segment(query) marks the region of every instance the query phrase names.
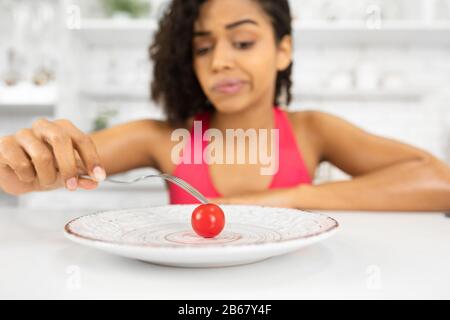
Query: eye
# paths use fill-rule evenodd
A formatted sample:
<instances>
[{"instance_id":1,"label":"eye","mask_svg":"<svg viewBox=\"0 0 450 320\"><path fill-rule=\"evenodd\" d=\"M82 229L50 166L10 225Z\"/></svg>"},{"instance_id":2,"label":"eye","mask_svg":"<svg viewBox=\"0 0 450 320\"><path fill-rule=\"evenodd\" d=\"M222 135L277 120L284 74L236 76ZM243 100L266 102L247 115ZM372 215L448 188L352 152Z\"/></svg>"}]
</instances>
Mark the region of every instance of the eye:
<instances>
[{"instance_id":1,"label":"eye","mask_svg":"<svg viewBox=\"0 0 450 320\"><path fill-rule=\"evenodd\" d=\"M246 41L248 42L236 42L235 45L238 49L243 49L243 50L251 48L254 44L254 42L250 42Z\"/></svg>"},{"instance_id":2,"label":"eye","mask_svg":"<svg viewBox=\"0 0 450 320\"><path fill-rule=\"evenodd\" d=\"M243 50L251 48L254 44L254 42L247 41L245 42L235 42L234 45L237 48L241 50ZM195 54L199 56L202 56L207 54L208 53L212 50L212 47L202 47L204 48L199 48L195 50Z\"/></svg>"},{"instance_id":3,"label":"eye","mask_svg":"<svg viewBox=\"0 0 450 320\"><path fill-rule=\"evenodd\" d=\"M200 55L199 56L207 54L211 49L210 47L203 47L205 48L200 48L195 50L196 55Z\"/></svg>"}]
</instances>

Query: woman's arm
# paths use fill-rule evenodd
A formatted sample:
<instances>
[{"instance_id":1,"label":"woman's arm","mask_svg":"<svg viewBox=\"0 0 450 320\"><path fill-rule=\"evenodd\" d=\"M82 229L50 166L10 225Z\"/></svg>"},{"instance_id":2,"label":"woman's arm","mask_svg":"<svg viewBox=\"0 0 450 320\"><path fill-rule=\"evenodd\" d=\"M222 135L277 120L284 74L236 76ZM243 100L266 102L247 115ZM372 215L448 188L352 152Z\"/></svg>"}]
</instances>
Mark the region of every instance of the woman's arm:
<instances>
[{"instance_id":1,"label":"woman's arm","mask_svg":"<svg viewBox=\"0 0 450 320\"><path fill-rule=\"evenodd\" d=\"M160 140L161 130L160 131L161 124L157 120L139 120L115 126L101 131L89 134L95 145L103 166L105 168L107 175L112 175L118 173L125 172L132 169L144 167L153 167L157 166L154 155L155 153L154 149L158 144L156 143Z\"/></svg>"},{"instance_id":2,"label":"woman's arm","mask_svg":"<svg viewBox=\"0 0 450 320\"><path fill-rule=\"evenodd\" d=\"M327 183L315 186L299 186L296 194L297 204L301 207L306 207L314 209L393 211L450 211L450 169L434 158L421 160L409 160L399 163L356 177L349 181Z\"/></svg>"},{"instance_id":3,"label":"woman's arm","mask_svg":"<svg viewBox=\"0 0 450 320\"><path fill-rule=\"evenodd\" d=\"M325 113L314 112L309 115L311 127L320 138L322 161L328 161L352 176L353 180L327 183L313 186L304 185L294 188L270 191L225 199L217 199L222 203L249 203L278 206L295 207L305 209L336 210L412 211L450 211L450 169L447 165L426 152L402 143L372 135L358 128L343 120Z\"/></svg>"}]
</instances>

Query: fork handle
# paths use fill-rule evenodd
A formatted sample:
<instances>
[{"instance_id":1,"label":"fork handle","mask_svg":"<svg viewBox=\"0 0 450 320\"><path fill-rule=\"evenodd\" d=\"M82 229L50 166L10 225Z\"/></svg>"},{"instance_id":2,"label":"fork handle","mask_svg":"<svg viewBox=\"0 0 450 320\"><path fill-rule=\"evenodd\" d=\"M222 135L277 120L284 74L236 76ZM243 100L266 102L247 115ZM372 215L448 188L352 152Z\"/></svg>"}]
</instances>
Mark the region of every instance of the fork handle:
<instances>
[{"instance_id":1,"label":"fork handle","mask_svg":"<svg viewBox=\"0 0 450 320\"><path fill-rule=\"evenodd\" d=\"M124 184L131 184L135 182L149 178L161 178L173 183L177 185L186 191L198 200L203 204L208 204L209 202L199 191L192 186L186 182L178 178L165 174L158 174L154 175L148 175L143 177L139 177L135 179L128 181L124 181L108 178L105 179L105 181L113 183ZM85 179L94 180L91 176L85 175L78 176Z\"/></svg>"}]
</instances>

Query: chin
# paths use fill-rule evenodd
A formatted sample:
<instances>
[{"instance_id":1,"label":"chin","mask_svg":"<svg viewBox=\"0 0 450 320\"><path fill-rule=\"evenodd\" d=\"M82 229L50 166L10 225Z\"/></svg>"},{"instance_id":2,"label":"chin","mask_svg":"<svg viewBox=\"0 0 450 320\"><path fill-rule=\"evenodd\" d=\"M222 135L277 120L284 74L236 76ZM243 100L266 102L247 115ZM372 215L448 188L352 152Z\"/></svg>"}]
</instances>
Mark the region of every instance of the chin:
<instances>
[{"instance_id":1,"label":"chin","mask_svg":"<svg viewBox=\"0 0 450 320\"><path fill-rule=\"evenodd\" d=\"M221 113L228 114L237 113L242 111L248 108L249 104L245 103L241 97L237 96L236 97L225 99L223 99L220 101L215 102L214 104L216 111Z\"/></svg>"}]
</instances>

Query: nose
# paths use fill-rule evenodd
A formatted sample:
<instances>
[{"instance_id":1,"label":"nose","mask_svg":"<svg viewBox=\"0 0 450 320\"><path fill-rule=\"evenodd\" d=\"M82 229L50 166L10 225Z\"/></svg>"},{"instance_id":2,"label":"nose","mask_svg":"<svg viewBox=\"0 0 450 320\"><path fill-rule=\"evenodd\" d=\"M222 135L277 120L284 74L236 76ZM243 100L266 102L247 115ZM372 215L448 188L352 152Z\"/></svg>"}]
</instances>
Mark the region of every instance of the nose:
<instances>
[{"instance_id":1,"label":"nose","mask_svg":"<svg viewBox=\"0 0 450 320\"><path fill-rule=\"evenodd\" d=\"M211 65L213 72L218 72L222 70L232 69L234 65L234 59L232 49L225 41L221 41L216 43L216 45L214 49L212 58Z\"/></svg>"}]
</instances>

